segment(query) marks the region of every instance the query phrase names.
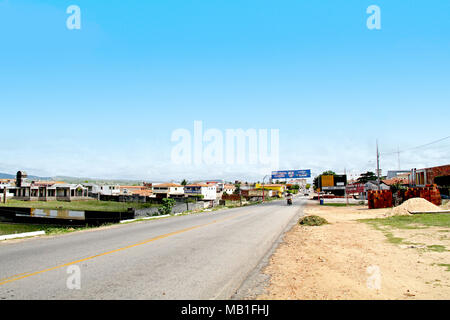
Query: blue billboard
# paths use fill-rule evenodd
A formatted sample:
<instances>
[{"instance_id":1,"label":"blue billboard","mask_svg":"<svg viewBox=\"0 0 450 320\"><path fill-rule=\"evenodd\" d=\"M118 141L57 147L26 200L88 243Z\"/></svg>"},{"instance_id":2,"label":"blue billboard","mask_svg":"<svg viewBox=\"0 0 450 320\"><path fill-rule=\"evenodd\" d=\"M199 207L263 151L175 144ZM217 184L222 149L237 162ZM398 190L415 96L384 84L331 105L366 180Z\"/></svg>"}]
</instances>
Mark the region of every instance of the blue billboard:
<instances>
[{"instance_id":1,"label":"blue billboard","mask_svg":"<svg viewBox=\"0 0 450 320\"><path fill-rule=\"evenodd\" d=\"M272 179L285 179L304 178L310 178L311 176L311 171L312 170L309 169L305 170L295 170L277 171L273 171L272 174Z\"/></svg>"}]
</instances>

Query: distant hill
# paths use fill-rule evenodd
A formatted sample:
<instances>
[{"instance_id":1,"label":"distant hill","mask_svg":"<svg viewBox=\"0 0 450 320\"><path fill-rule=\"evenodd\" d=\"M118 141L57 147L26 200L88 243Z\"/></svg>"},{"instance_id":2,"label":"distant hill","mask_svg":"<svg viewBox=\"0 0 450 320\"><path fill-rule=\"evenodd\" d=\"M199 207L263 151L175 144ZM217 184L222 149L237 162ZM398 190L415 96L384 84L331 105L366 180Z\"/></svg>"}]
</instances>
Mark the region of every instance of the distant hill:
<instances>
[{"instance_id":1,"label":"distant hill","mask_svg":"<svg viewBox=\"0 0 450 320\"><path fill-rule=\"evenodd\" d=\"M0 173L0 179L15 179L16 177L16 175L4 173ZM30 176L26 177L31 180L52 180L52 178L50 177L41 177L30 175Z\"/></svg>"},{"instance_id":2,"label":"distant hill","mask_svg":"<svg viewBox=\"0 0 450 320\"><path fill-rule=\"evenodd\" d=\"M84 177L86 178L75 177L61 176L60 176L53 177L53 180L58 181L64 181L68 183L82 184L83 183L105 184L109 184L130 185L138 185L142 184L143 180L137 180L115 179L106 179L92 178Z\"/></svg>"},{"instance_id":3,"label":"distant hill","mask_svg":"<svg viewBox=\"0 0 450 320\"><path fill-rule=\"evenodd\" d=\"M14 179L15 177L15 175L8 174L4 173L0 173L0 179Z\"/></svg>"},{"instance_id":4,"label":"distant hill","mask_svg":"<svg viewBox=\"0 0 450 320\"><path fill-rule=\"evenodd\" d=\"M69 183L83 183L87 182L91 183L108 184L135 185L142 184L142 180L110 179L84 178L64 176L46 177L42 177L30 175L27 178L30 180L42 180L63 181ZM16 175L5 173L0 173L0 179L15 179Z\"/></svg>"}]
</instances>

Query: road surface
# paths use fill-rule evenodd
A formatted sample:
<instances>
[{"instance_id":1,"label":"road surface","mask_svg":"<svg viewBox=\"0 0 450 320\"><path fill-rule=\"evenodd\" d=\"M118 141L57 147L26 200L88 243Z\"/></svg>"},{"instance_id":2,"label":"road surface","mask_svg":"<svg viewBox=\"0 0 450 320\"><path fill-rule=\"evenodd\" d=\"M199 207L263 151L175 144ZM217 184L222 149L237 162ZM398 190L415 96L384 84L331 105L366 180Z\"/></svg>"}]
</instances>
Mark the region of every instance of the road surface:
<instances>
[{"instance_id":1,"label":"road surface","mask_svg":"<svg viewBox=\"0 0 450 320\"><path fill-rule=\"evenodd\" d=\"M0 243L0 299L190 299L230 299L286 230L301 213L305 200L297 197L292 206L287 206L284 200L251 206L136 223L124 224L103 229L78 232L63 235ZM76 285L77 267L79 271L80 290Z\"/></svg>"}]
</instances>

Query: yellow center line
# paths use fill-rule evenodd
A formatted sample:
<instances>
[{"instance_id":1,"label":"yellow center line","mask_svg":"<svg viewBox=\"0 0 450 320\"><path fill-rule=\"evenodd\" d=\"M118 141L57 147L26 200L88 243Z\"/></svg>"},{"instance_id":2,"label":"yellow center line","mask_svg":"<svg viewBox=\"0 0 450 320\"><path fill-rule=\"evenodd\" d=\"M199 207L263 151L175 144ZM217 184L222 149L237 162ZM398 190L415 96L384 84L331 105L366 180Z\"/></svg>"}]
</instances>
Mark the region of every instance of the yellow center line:
<instances>
[{"instance_id":1,"label":"yellow center line","mask_svg":"<svg viewBox=\"0 0 450 320\"><path fill-rule=\"evenodd\" d=\"M191 227L165 234L152 238L130 245L120 248L105 252L85 258L63 264L57 266L42 270L34 272L28 272L19 274L5 278L0 280L0 285L2 285L26 278L43 273L75 264L86 261L91 260L95 258L107 255L121 251L138 246L142 245L162 239L175 235L176 235L192 230L207 226L218 222L222 222L242 215L244 214L239 214L234 216L225 218L220 220L215 220L211 222L204 224Z\"/></svg>"}]
</instances>

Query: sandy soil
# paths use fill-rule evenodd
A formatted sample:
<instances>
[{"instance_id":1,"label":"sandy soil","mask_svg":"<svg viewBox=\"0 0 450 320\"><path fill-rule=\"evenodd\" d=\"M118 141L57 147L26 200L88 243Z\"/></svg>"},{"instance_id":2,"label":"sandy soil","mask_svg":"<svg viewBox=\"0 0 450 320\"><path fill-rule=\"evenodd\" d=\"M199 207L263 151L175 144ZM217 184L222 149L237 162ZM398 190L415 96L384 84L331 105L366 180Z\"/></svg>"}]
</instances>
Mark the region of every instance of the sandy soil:
<instances>
[{"instance_id":1,"label":"sandy soil","mask_svg":"<svg viewBox=\"0 0 450 320\"><path fill-rule=\"evenodd\" d=\"M450 264L450 229L436 227L420 229L388 229L396 237L402 237L408 242L421 244L417 245L393 244L388 242L384 233L365 223L355 221L359 219L384 217L389 209L369 210L363 207L332 207L309 205L304 213L318 215L328 220L330 224L317 227L295 225L286 235L283 244L276 250L264 272L272 277L265 293L256 298L261 299L450 299L450 273L446 268L437 264ZM427 249L427 245L445 245L447 250L443 252L436 252Z\"/></svg>"}]
</instances>

